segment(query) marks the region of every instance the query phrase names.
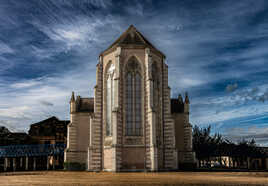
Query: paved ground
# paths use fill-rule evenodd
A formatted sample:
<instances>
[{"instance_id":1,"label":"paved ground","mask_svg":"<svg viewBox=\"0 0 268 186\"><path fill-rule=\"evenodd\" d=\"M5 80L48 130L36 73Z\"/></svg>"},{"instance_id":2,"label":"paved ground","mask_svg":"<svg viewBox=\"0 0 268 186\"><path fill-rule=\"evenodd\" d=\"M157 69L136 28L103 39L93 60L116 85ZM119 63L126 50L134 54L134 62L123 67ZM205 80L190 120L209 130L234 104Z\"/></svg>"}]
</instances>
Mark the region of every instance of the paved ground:
<instances>
[{"instance_id":1,"label":"paved ground","mask_svg":"<svg viewBox=\"0 0 268 186\"><path fill-rule=\"evenodd\" d=\"M40 186L45 185L80 185L78 186L85 185L133 185L131 186L138 185L203 185L201 186L212 185L268 185L268 172L176 172L154 173L112 173L102 172L98 173L86 172L76 172L54 171L37 171L35 172L20 172L0 173L0 186L7 185L11 186L22 185L36 185Z\"/></svg>"}]
</instances>

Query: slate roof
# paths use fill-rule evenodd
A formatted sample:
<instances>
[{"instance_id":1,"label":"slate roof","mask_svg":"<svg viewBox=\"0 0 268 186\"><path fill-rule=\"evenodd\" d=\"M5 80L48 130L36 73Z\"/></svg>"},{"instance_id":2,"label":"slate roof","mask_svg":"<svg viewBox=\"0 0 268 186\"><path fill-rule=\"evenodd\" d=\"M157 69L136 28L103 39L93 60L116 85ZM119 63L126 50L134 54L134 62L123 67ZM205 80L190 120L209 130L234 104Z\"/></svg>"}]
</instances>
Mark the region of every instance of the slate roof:
<instances>
[{"instance_id":1,"label":"slate roof","mask_svg":"<svg viewBox=\"0 0 268 186\"><path fill-rule=\"evenodd\" d=\"M176 99L171 99L171 113L183 113L184 111L184 104L178 101L180 100Z\"/></svg>"},{"instance_id":2,"label":"slate roof","mask_svg":"<svg viewBox=\"0 0 268 186\"><path fill-rule=\"evenodd\" d=\"M54 116L42 121L35 123L30 126L29 135L32 136L55 136L57 132L66 134L67 132L67 125L71 122L68 120L60 120L56 117Z\"/></svg>"},{"instance_id":3,"label":"slate roof","mask_svg":"<svg viewBox=\"0 0 268 186\"><path fill-rule=\"evenodd\" d=\"M79 103L78 101L77 112L94 112L94 98L80 98Z\"/></svg>"},{"instance_id":4,"label":"slate roof","mask_svg":"<svg viewBox=\"0 0 268 186\"><path fill-rule=\"evenodd\" d=\"M31 124L31 126L44 125L48 124L49 122L49 124L64 123L62 124L67 123L71 122L68 120L59 120L57 117L53 116L49 118L33 124Z\"/></svg>"}]
</instances>

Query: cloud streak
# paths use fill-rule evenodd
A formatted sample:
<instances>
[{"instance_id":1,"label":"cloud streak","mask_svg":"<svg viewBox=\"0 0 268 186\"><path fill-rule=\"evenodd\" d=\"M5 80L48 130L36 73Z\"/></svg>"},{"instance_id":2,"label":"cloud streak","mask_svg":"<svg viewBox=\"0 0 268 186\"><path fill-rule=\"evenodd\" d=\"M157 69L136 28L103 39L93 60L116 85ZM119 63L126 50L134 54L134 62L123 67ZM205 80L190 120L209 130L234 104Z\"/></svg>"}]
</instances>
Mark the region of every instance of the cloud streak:
<instances>
[{"instance_id":1,"label":"cloud streak","mask_svg":"<svg viewBox=\"0 0 268 186\"><path fill-rule=\"evenodd\" d=\"M215 130L223 131L230 127L229 123L235 124L237 128L250 127L250 122L245 126L244 120L251 120L263 126L268 126L267 122L263 121L259 116L267 113L268 109L267 103L268 95L267 62L268 56L266 50L268 43L267 2L263 1L254 2L247 0L242 2L224 1L205 1L201 3L194 1L131 1L127 2L119 1L98 1L94 0L64 1L34 1L20 2L11 0L1 4L0 11L0 119L4 125L26 131L30 123L37 122L51 115L55 115L62 119L69 119L68 101L72 90L84 97L93 96L93 92L98 54L111 44L130 24L134 24L157 48L165 53L167 57L166 61L169 66L169 83L172 92L172 96L177 97L178 93L188 91L191 98L191 123L200 125L215 124Z\"/></svg>"}]
</instances>

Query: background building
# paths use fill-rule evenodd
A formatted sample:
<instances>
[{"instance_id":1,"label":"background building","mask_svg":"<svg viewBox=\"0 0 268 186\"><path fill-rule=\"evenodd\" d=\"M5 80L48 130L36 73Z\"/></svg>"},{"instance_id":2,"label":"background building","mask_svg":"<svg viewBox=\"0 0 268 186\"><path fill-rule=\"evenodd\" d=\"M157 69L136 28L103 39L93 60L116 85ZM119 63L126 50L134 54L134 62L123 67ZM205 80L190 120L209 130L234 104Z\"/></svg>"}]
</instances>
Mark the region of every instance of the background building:
<instances>
[{"instance_id":1,"label":"background building","mask_svg":"<svg viewBox=\"0 0 268 186\"><path fill-rule=\"evenodd\" d=\"M34 124L31 124L29 132L28 132L30 136L40 144L66 144L67 140L67 126L70 121L62 120L60 120L54 116L47 119Z\"/></svg>"},{"instance_id":2,"label":"background building","mask_svg":"<svg viewBox=\"0 0 268 186\"><path fill-rule=\"evenodd\" d=\"M63 168L64 153L64 148L66 147L67 125L70 121L64 121L60 120L55 117L52 117L37 123L31 125L30 127L29 134L25 133L14 133L3 127L0 127L0 171L34 170L40 170L59 169Z\"/></svg>"}]
</instances>

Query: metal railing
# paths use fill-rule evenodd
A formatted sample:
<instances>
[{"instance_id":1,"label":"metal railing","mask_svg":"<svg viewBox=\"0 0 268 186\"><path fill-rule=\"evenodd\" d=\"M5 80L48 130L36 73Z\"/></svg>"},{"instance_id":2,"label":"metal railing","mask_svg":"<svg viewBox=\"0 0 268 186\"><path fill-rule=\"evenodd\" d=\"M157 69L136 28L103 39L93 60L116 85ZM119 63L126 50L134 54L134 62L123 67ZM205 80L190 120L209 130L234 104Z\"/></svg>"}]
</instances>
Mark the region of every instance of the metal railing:
<instances>
[{"instance_id":1,"label":"metal railing","mask_svg":"<svg viewBox=\"0 0 268 186\"><path fill-rule=\"evenodd\" d=\"M40 144L36 145L14 145L4 146L0 146L0 157L15 157L34 156L47 156L62 155L64 154L64 150L66 147L66 145L64 144Z\"/></svg>"}]
</instances>

